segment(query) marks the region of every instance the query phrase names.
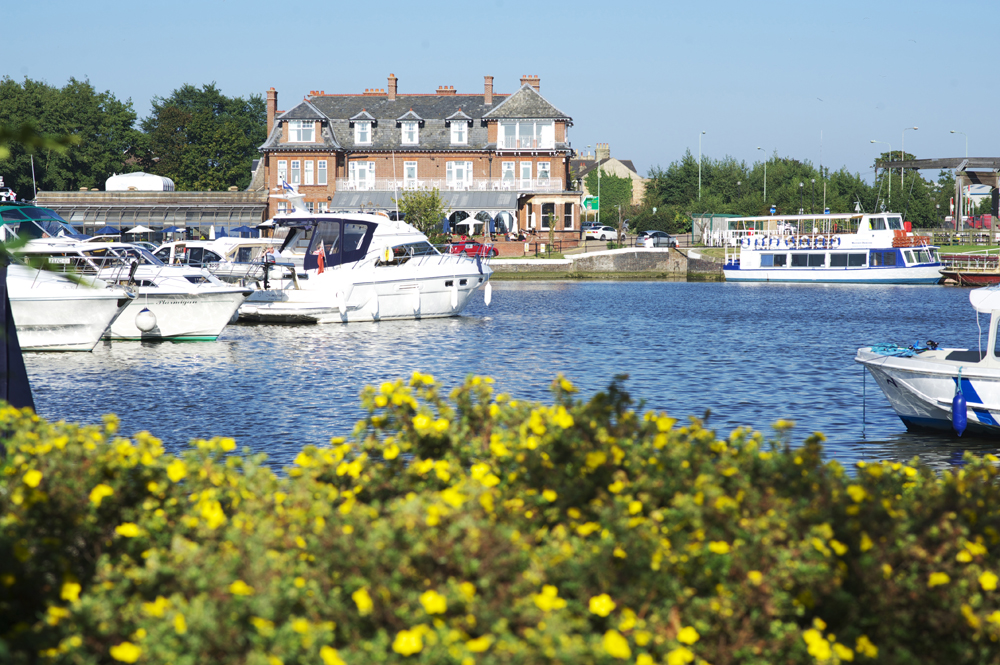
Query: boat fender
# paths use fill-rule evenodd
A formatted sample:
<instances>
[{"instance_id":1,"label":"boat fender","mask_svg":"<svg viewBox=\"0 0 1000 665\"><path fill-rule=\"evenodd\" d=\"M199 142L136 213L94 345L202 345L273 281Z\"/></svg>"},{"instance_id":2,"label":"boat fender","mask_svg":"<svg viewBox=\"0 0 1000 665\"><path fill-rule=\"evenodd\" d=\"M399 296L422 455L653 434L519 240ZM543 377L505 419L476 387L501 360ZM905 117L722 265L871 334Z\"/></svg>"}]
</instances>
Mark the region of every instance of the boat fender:
<instances>
[{"instance_id":1,"label":"boat fender","mask_svg":"<svg viewBox=\"0 0 1000 665\"><path fill-rule=\"evenodd\" d=\"M392 261L393 257L393 248L388 245L384 247L382 257L383 263L388 263Z\"/></svg>"},{"instance_id":2,"label":"boat fender","mask_svg":"<svg viewBox=\"0 0 1000 665\"><path fill-rule=\"evenodd\" d=\"M452 309L457 308L458 304L458 292L455 279L453 277L450 296L451 298L451 305Z\"/></svg>"},{"instance_id":3,"label":"boat fender","mask_svg":"<svg viewBox=\"0 0 1000 665\"><path fill-rule=\"evenodd\" d=\"M135 324L138 329L143 332L150 332L157 326L156 315L147 308L143 308L135 317Z\"/></svg>"},{"instance_id":4,"label":"boat fender","mask_svg":"<svg viewBox=\"0 0 1000 665\"><path fill-rule=\"evenodd\" d=\"M492 286L490 282L487 282L484 289L484 301L487 307L490 305L492 298Z\"/></svg>"},{"instance_id":5,"label":"boat fender","mask_svg":"<svg viewBox=\"0 0 1000 665\"><path fill-rule=\"evenodd\" d=\"M339 313L342 317L346 312L346 299L345 295L343 291L337 291L335 295L335 299ZM391 249L387 248L390 252L391 252Z\"/></svg>"},{"instance_id":6,"label":"boat fender","mask_svg":"<svg viewBox=\"0 0 1000 665\"><path fill-rule=\"evenodd\" d=\"M961 367L959 370L956 385L956 392L952 404L952 422L953 428L957 435L961 436L964 432L967 426L967 404L962 391Z\"/></svg>"}]
</instances>

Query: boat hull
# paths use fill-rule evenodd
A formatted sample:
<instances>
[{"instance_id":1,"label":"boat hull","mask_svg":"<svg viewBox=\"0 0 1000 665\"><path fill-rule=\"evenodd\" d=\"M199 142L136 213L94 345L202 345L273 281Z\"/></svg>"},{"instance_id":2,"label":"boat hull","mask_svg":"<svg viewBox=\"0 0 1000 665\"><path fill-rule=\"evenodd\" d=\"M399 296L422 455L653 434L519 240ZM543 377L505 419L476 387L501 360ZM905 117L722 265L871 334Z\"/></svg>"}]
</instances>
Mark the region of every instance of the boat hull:
<instances>
[{"instance_id":1,"label":"boat hull","mask_svg":"<svg viewBox=\"0 0 1000 665\"><path fill-rule=\"evenodd\" d=\"M24 351L91 351L98 343L107 329L125 308L128 299L96 290L92 296L31 293L10 296L11 308L17 330L19 344Z\"/></svg>"},{"instance_id":2,"label":"boat hull","mask_svg":"<svg viewBox=\"0 0 1000 665\"><path fill-rule=\"evenodd\" d=\"M977 361L945 363L921 360L919 355L911 358L899 358L876 354L865 348L859 350L855 360L865 366L885 395L896 413L908 428L952 431L952 403L958 383L959 370L961 369L962 392L967 404L967 432L989 436L1000 436L1000 370L971 366ZM931 353L940 357L956 353L971 353L964 350L946 349Z\"/></svg>"},{"instance_id":3,"label":"boat hull","mask_svg":"<svg viewBox=\"0 0 1000 665\"><path fill-rule=\"evenodd\" d=\"M920 266L897 268L823 268L801 269L790 268L772 269L749 269L731 268L727 266L723 271L726 281L743 282L797 282L842 283L895 284L937 284L942 278L940 266Z\"/></svg>"},{"instance_id":4,"label":"boat hull","mask_svg":"<svg viewBox=\"0 0 1000 665\"><path fill-rule=\"evenodd\" d=\"M139 297L131 303L112 325L106 337L113 340L132 340L153 341L158 340L189 341L216 340L246 298L244 290L220 289L206 289L193 292L140 293ZM149 309L157 319L153 329L145 333L136 326L136 316L144 309Z\"/></svg>"},{"instance_id":5,"label":"boat hull","mask_svg":"<svg viewBox=\"0 0 1000 665\"><path fill-rule=\"evenodd\" d=\"M968 286L979 287L1000 284L1000 272L989 273L969 271L942 270L942 274L944 278L953 280L962 286Z\"/></svg>"}]
</instances>

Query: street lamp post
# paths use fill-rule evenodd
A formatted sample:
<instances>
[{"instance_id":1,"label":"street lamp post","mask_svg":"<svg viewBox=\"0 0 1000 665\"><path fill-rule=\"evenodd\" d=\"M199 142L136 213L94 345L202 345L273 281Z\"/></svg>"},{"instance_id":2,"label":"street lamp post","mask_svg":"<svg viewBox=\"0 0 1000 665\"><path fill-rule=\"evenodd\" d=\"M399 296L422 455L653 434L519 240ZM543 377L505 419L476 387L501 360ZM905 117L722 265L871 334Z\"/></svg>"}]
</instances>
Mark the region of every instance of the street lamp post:
<instances>
[{"instance_id":1,"label":"street lamp post","mask_svg":"<svg viewBox=\"0 0 1000 665\"><path fill-rule=\"evenodd\" d=\"M901 136L901 149L900 160L903 161L905 160L905 130L918 130L918 127L914 126L915 127L907 127L902 129ZM901 166L901 191L906 191L902 188L904 177L904 170ZM891 160L891 154L890 157Z\"/></svg>"},{"instance_id":2,"label":"street lamp post","mask_svg":"<svg viewBox=\"0 0 1000 665\"><path fill-rule=\"evenodd\" d=\"M888 202L889 206L891 206L891 170L889 173ZM869 142L873 144L878 143L883 143L889 146L889 158L891 162L891 155L892 151L891 146L888 142L872 140Z\"/></svg>"},{"instance_id":3,"label":"street lamp post","mask_svg":"<svg viewBox=\"0 0 1000 665\"><path fill-rule=\"evenodd\" d=\"M766 192L767 165L766 153L765 152L764 171L764 190L763 194L765 202L765 204L767 199ZM757 150L763 151L763 147L757 147Z\"/></svg>"},{"instance_id":4,"label":"street lamp post","mask_svg":"<svg viewBox=\"0 0 1000 665\"><path fill-rule=\"evenodd\" d=\"M815 178L811 178L811 199L812 197L810 213L814 215L815 201Z\"/></svg>"},{"instance_id":5,"label":"street lamp post","mask_svg":"<svg viewBox=\"0 0 1000 665\"><path fill-rule=\"evenodd\" d=\"M804 203L803 199L804 191L804 182L800 181L799 185L800 189L800 207L799 214L804 214Z\"/></svg>"},{"instance_id":6,"label":"street lamp post","mask_svg":"<svg viewBox=\"0 0 1000 665\"><path fill-rule=\"evenodd\" d=\"M598 166L598 200L597 217L597 221L598 227L600 224L600 190L602 169L601 166Z\"/></svg>"},{"instance_id":7,"label":"street lamp post","mask_svg":"<svg viewBox=\"0 0 1000 665\"><path fill-rule=\"evenodd\" d=\"M741 194L741 181L737 181L738 195L738 199L741 199L742 195Z\"/></svg>"},{"instance_id":8,"label":"street lamp post","mask_svg":"<svg viewBox=\"0 0 1000 665\"><path fill-rule=\"evenodd\" d=\"M699 178L698 183L699 187L698 192L698 197L700 201L701 197L701 138L706 132L702 130L699 135L699 154L698 158Z\"/></svg>"},{"instance_id":9,"label":"street lamp post","mask_svg":"<svg viewBox=\"0 0 1000 665\"><path fill-rule=\"evenodd\" d=\"M964 132L954 130L950 130L950 133L954 134L956 133L961 134L966 137L965 138L965 156L967 159L968 155L968 137L966 133Z\"/></svg>"}]
</instances>

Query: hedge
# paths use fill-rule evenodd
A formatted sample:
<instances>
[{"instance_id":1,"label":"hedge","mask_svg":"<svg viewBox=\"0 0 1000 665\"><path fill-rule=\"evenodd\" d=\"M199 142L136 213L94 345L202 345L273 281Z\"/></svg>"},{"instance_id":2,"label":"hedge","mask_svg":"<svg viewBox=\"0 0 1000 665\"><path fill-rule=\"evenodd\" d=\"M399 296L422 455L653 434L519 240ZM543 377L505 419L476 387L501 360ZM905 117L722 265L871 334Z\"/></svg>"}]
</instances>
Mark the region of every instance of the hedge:
<instances>
[{"instance_id":1,"label":"hedge","mask_svg":"<svg viewBox=\"0 0 1000 665\"><path fill-rule=\"evenodd\" d=\"M15 663L136 663L281 665L382 663L704 663L913 662L980 663L1000 660L1000 616L997 458L966 456L963 467L938 473L918 462L861 464L851 471L823 458L820 433L796 447L788 439L789 422L778 421L771 437L742 428L721 439L695 418L682 424L662 413L639 413L618 381L585 403L565 378L555 380L551 406L495 395L489 378L471 377L447 397L431 376L419 375L363 390L361 400L368 413L348 439L334 438L329 447L304 447L290 467L275 473L261 454L238 454L230 437L196 441L180 456L166 454L160 441L145 431L125 439L112 415L100 427L46 422L28 411L0 408L7 454L0 478L0 661Z\"/></svg>"}]
</instances>

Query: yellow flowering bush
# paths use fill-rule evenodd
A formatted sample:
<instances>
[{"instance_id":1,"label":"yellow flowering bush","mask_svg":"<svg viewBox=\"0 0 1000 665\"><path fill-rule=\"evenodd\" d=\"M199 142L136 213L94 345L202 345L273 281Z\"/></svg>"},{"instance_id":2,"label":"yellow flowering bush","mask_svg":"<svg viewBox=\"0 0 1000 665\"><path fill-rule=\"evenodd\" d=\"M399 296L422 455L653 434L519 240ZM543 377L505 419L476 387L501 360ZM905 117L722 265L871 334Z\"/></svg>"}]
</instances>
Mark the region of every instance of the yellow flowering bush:
<instances>
[{"instance_id":1,"label":"yellow flowering bush","mask_svg":"<svg viewBox=\"0 0 1000 665\"><path fill-rule=\"evenodd\" d=\"M638 413L618 382L584 402L563 376L554 381L552 405L518 401L493 391L491 379L474 376L445 396L432 376L419 375L364 390L360 400L369 413L348 438L334 438L328 447L305 447L286 470L272 471L262 455L239 454L232 438L194 441L184 453L170 456L149 432L123 437L113 416L97 427L47 422L30 413L0 406L5 456L0 467L0 663L114 664L119 663L254 665L405 663L713 663L978 663L1000 661L1000 486L995 458L966 456L962 466L940 474L916 463L860 463L851 471L823 460L820 434L795 447L787 440L788 423L779 423L772 438L741 428L721 438L694 419L682 424L662 413Z\"/></svg>"}]
</instances>

